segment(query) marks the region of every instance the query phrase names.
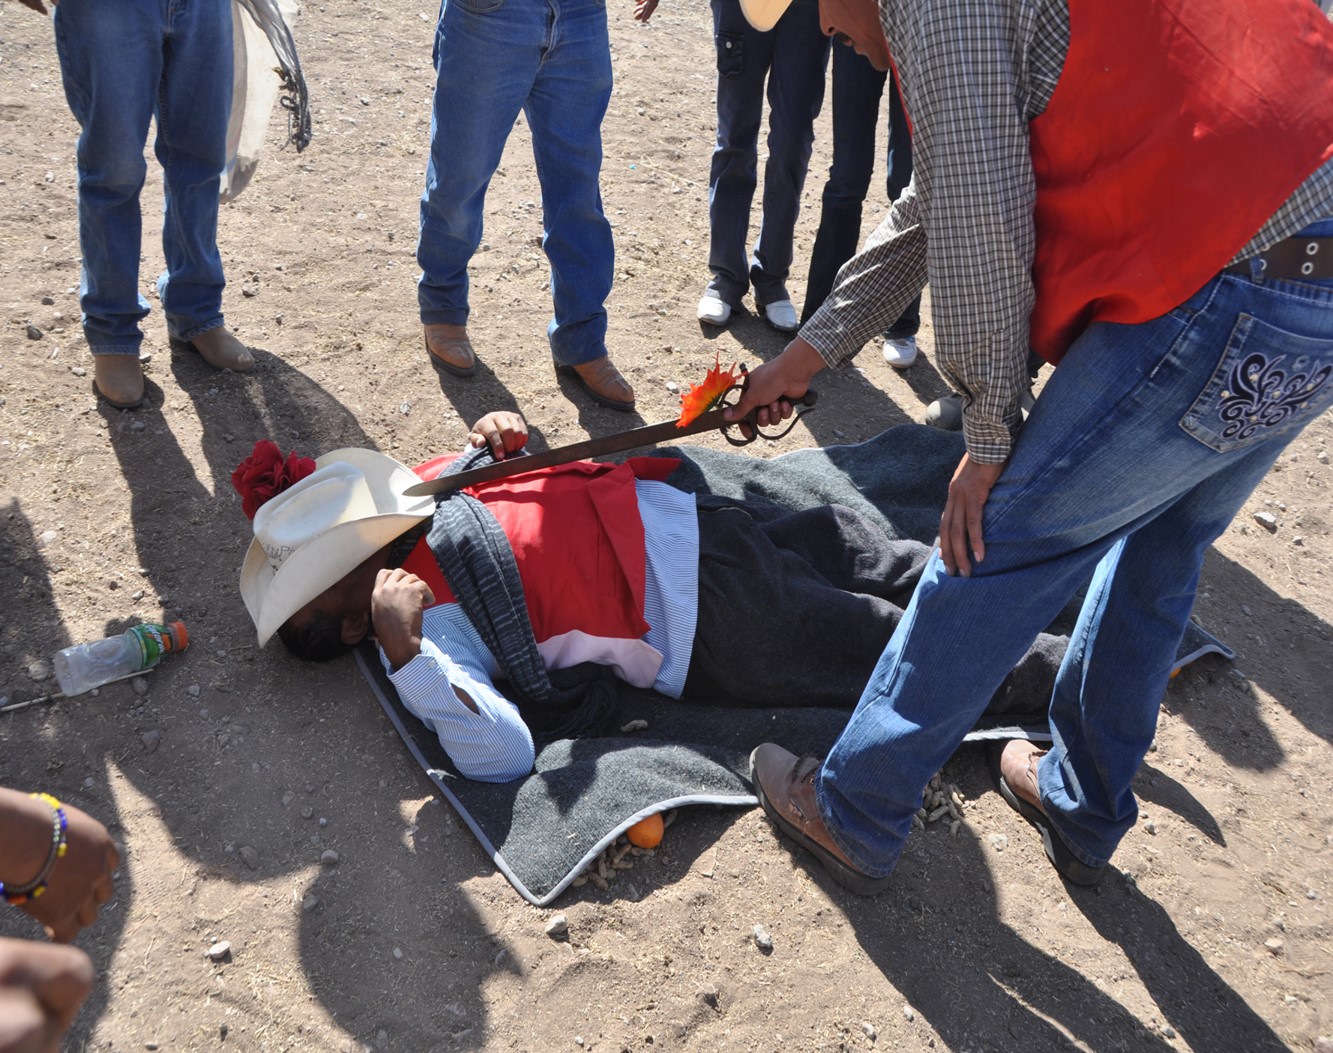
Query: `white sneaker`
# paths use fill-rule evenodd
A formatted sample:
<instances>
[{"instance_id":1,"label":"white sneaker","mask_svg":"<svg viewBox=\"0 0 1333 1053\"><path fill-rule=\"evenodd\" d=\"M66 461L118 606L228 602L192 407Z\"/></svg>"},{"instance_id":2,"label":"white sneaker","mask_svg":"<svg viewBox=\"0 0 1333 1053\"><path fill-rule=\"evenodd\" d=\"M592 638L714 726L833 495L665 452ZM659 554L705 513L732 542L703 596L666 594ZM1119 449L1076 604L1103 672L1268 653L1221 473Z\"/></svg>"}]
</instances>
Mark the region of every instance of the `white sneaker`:
<instances>
[{"instance_id":1,"label":"white sneaker","mask_svg":"<svg viewBox=\"0 0 1333 1053\"><path fill-rule=\"evenodd\" d=\"M716 326L724 326L729 320L732 313L732 307L711 291L706 293L700 300L697 307L697 317L699 321Z\"/></svg>"},{"instance_id":2,"label":"white sneaker","mask_svg":"<svg viewBox=\"0 0 1333 1053\"><path fill-rule=\"evenodd\" d=\"M960 431L962 427L962 415L963 399L961 395L955 393L933 402L926 408L925 423L931 426L949 431Z\"/></svg>"},{"instance_id":3,"label":"white sneaker","mask_svg":"<svg viewBox=\"0 0 1333 1053\"><path fill-rule=\"evenodd\" d=\"M766 304L763 309L765 318L770 326L782 332L795 332L800 328L797 313L791 299L786 299Z\"/></svg>"},{"instance_id":4,"label":"white sneaker","mask_svg":"<svg viewBox=\"0 0 1333 1053\"><path fill-rule=\"evenodd\" d=\"M918 356L918 350L914 335L901 338L890 338L886 337L883 343L883 355L885 363L895 369L906 369L914 364Z\"/></svg>"}]
</instances>

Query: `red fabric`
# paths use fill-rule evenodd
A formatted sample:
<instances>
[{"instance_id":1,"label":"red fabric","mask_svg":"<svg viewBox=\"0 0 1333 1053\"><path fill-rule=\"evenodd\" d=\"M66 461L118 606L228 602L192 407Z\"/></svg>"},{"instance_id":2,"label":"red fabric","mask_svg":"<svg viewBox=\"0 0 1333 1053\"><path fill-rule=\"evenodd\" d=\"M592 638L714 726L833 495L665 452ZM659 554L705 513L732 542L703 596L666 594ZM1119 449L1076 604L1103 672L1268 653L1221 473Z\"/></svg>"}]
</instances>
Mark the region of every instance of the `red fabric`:
<instances>
[{"instance_id":1,"label":"red fabric","mask_svg":"<svg viewBox=\"0 0 1333 1053\"><path fill-rule=\"evenodd\" d=\"M1036 302L1031 320L1031 346L1048 361L1057 362L1078 335L1094 321L1137 323L1159 316L1187 299L1234 257L1305 178L1333 154L1333 29L1311 0L1070 0L1070 52L1047 111L1031 123L1031 149L1037 183L1035 280Z\"/></svg>"},{"instance_id":2,"label":"red fabric","mask_svg":"<svg viewBox=\"0 0 1333 1053\"><path fill-rule=\"evenodd\" d=\"M539 642L576 630L596 637L638 639L649 629L643 618L646 565L644 534L634 484L637 479L665 480L680 463L677 459L639 456L622 465L576 462L467 488L496 517L514 552L535 638ZM437 603L456 602L423 535L402 566L432 587ZM413 469L423 479L434 478L454 457L445 455Z\"/></svg>"}]
</instances>

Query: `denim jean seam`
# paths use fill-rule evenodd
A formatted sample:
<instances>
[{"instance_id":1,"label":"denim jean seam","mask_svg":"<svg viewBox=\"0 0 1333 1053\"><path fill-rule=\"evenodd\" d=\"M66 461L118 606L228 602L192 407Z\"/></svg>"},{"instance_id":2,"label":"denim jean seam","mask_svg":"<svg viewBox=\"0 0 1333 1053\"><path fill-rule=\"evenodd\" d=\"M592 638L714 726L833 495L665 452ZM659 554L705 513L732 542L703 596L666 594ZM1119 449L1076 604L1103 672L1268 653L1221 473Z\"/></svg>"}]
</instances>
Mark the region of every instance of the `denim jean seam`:
<instances>
[{"instance_id":1,"label":"denim jean seam","mask_svg":"<svg viewBox=\"0 0 1333 1053\"><path fill-rule=\"evenodd\" d=\"M896 861L881 872L876 872L875 868L865 866L855 851L851 849L839 835L836 827L830 820L830 812L827 806L821 780L817 777L814 784L816 808L830 838L860 872L872 878L886 877L896 867Z\"/></svg>"}]
</instances>

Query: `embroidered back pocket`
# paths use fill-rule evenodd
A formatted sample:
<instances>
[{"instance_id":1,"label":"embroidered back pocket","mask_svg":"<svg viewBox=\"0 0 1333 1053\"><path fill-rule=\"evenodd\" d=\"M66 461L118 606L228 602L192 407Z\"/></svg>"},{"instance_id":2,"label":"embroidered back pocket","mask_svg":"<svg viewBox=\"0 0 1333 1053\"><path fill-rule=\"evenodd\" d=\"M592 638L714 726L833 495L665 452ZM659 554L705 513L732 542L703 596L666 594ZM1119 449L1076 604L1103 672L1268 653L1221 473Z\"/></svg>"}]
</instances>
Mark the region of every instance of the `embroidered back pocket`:
<instances>
[{"instance_id":1,"label":"embroidered back pocket","mask_svg":"<svg viewBox=\"0 0 1333 1053\"><path fill-rule=\"evenodd\" d=\"M1237 450L1301 428L1333 403L1333 340L1292 334L1243 313L1231 333L1225 352L1205 387L1179 423L1187 433L1219 453Z\"/></svg>"}]
</instances>

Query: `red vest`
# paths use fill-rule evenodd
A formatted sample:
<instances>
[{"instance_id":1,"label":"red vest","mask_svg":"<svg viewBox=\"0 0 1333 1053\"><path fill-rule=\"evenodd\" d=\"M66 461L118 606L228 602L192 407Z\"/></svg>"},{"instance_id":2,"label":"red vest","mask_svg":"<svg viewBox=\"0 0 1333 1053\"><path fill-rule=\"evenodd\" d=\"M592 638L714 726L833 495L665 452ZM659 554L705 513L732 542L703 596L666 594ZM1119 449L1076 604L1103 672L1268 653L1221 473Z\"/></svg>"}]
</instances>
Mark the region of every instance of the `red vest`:
<instances>
[{"instance_id":1,"label":"red vest","mask_svg":"<svg viewBox=\"0 0 1333 1053\"><path fill-rule=\"evenodd\" d=\"M496 518L513 548L533 631L548 668L563 667L613 649L617 660L603 662L637 667L645 658L603 641L638 640L650 628L643 617L646 570L644 531L635 488L636 479L663 480L680 464L676 459L639 456L620 466L582 461L467 488ZM438 603L456 602L423 536L402 566L429 584ZM434 478L454 456L437 457L413 469L422 479ZM642 677L626 675L634 683Z\"/></svg>"},{"instance_id":2,"label":"red vest","mask_svg":"<svg viewBox=\"0 0 1333 1053\"><path fill-rule=\"evenodd\" d=\"M1310 0L1070 0L1070 45L1067 60L1046 111L1029 125L1036 182L1034 276L1036 300L1031 319L1031 346L1045 358L1056 363L1086 326L1099 321L1139 323L1159 316L1187 299L1237 255L1305 178L1333 154L1333 27Z\"/></svg>"}]
</instances>

